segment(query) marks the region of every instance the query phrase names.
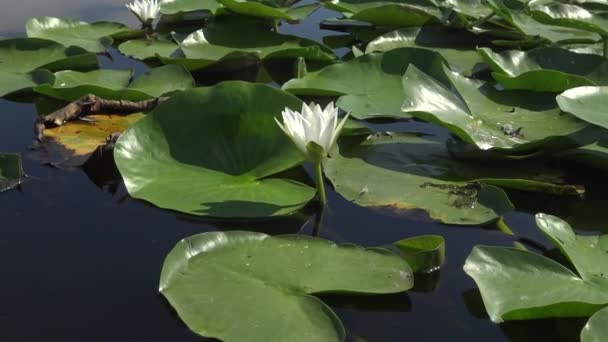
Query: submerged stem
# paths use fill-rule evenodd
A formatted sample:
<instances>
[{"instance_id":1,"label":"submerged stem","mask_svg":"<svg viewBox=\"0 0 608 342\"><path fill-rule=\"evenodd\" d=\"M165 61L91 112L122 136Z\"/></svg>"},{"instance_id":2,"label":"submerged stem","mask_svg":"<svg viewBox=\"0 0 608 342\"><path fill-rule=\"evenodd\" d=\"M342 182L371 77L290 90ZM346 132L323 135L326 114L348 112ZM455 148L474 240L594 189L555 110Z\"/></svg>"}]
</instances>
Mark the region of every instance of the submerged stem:
<instances>
[{"instance_id":1,"label":"submerged stem","mask_svg":"<svg viewBox=\"0 0 608 342\"><path fill-rule=\"evenodd\" d=\"M322 162L320 161L314 163L314 167L316 182L318 196L321 203L324 207L327 203L327 201L325 191L323 175L322 166Z\"/></svg>"},{"instance_id":2,"label":"submerged stem","mask_svg":"<svg viewBox=\"0 0 608 342\"><path fill-rule=\"evenodd\" d=\"M510 227L508 226L502 217L500 217L496 223L497 228L502 232L508 235L513 236L514 236L514 234ZM523 244L518 241L513 242L515 248L526 251L529 250Z\"/></svg>"},{"instance_id":3,"label":"submerged stem","mask_svg":"<svg viewBox=\"0 0 608 342\"><path fill-rule=\"evenodd\" d=\"M276 32L277 34L279 30L278 25L279 27L279 21L280 20L276 19L273 21L274 27L275 34Z\"/></svg>"},{"instance_id":4,"label":"submerged stem","mask_svg":"<svg viewBox=\"0 0 608 342\"><path fill-rule=\"evenodd\" d=\"M506 223L502 217L501 217L497 220L496 225L498 229L499 230L504 233L511 236L514 236L514 233Z\"/></svg>"},{"instance_id":5,"label":"submerged stem","mask_svg":"<svg viewBox=\"0 0 608 342\"><path fill-rule=\"evenodd\" d=\"M602 36L603 46L603 54L604 58L608 58L608 36Z\"/></svg>"},{"instance_id":6,"label":"submerged stem","mask_svg":"<svg viewBox=\"0 0 608 342\"><path fill-rule=\"evenodd\" d=\"M315 215L314 226L313 225L312 236L314 237L318 237L320 233L322 225L324 210L325 210L325 206L321 206Z\"/></svg>"}]
</instances>

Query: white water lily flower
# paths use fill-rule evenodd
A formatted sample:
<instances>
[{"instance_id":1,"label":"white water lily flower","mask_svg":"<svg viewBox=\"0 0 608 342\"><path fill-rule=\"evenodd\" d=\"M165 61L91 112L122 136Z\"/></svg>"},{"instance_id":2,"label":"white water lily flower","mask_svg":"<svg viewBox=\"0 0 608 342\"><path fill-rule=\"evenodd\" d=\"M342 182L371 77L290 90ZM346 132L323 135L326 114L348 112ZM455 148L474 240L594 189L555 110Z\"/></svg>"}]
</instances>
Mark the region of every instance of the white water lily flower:
<instances>
[{"instance_id":1,"label":"white water lily flower","mask_svg":"<svg viewBox=\"0 0 608 342\"><path fill-rule=\"evenodd\" d=\"M348 113L338 124L338 108L331 102L323 110L318 104L312 103L309 105L303 103L301 113L287 108L282 112L283 125L275 118L275 120L282 130L288 135L298 148L312 160L317 158L310 155L307 146L311 141L323 148L323 158L327 155L333 147L348 117Z\"/></svg>"},{"instance_id":2,"label":"white water lily flower","mask_svg":"<svg viewBox=\"0 0 608 342\"><path fill-rule=\"evenodd\" d=\"M159 0L135 0L134 2L126 5L126 6L133 14L137 16L140 21L145 24L150 24L153 20L159 16L160 10L160 5Z\"/></svg>"}]
</instances>

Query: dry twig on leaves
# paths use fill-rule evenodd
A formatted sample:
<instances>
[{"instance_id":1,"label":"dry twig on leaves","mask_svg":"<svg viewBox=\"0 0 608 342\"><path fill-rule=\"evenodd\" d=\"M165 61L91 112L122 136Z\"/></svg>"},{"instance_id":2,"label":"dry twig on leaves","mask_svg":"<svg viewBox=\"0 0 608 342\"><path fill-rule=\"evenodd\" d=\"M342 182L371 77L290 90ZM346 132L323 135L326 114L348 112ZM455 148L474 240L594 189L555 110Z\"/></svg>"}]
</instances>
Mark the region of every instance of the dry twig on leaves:
<instances>
[{"instance_id":1,"label":"dry twig on leaves","mask_svg":"<svg viewBox=\"0 0 608 342\"><path fill-rule=\"evenodd\" d=\"M122 100L106 100L94 95L89 94L84 96L60 109L36 120L34 131L37 140L41 142L44 138L44 129L48 127L59 126L69 121L89 115L94 114L104 114L108 113L124 115L152 110L159 104L169 98L167 97L160 97L152 99L134 102Z\"/></svg>"}]
</instances>

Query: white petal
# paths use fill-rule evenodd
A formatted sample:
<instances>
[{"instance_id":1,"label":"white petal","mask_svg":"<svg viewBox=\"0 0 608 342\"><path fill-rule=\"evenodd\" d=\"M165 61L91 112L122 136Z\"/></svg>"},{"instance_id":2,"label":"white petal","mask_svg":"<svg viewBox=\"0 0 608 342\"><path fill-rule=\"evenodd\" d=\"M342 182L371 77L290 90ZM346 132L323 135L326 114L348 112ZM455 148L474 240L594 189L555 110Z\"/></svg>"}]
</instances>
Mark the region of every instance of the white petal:
<instances>
[{"instance_id":1,"label":"white petal","mask_svg":"<svg viewBox=\"0 0 608 342\"><path fill-rule=\"evenodd\" d=\"M347 120L350 115L348 112L338 125L336 129L334 131L332 135L331 143L329 148L328 153L333 149L340 134L340 133L344 126Z\"/></svg>"}]
</instances>

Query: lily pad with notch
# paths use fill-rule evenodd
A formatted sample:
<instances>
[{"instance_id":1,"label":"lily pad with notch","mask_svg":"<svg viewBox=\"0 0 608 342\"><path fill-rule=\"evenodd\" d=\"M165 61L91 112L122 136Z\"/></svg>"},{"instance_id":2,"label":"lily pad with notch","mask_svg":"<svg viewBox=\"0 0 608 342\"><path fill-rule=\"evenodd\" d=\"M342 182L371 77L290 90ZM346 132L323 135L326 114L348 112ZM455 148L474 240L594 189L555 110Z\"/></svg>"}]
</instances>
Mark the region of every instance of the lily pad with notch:
<instances>
[{"instance_id":1,"label":"lily pad with notch","mask_svg":"<svg viewBox=\"0 0 608 342\"><path fill-rule=\"evenodd\" d=\"M219 217L265 217L289 214L301 208L315 196L314 189L294 179L281 178L278 174L301 164L305 160L303 155L277 126L275 120L285 108L301 108L301 101L292 95L265 85L233 81L221 83L213 87L193 89L176 94L126 131L117 142L114 152L116 162L131 196L146 200L162 208L175 210L195 215Z\"/></svg>"},{"instance_id":2,"label":"lily pad with notch","mask_svg":"<svg viewBox=\"0 0 608 342\"><path fill-rule=\"evenodd\" d=\"M467 162L452 159L445 145L445 140L435 137L401 133L375 133L371 135L349 140L344 139L340 141L339 147L324 164L326 177L331 181L335 190L346 199L361 206L384 210L385 209L401 214L413 209L421 209L428 213L430 217L444 223L463 225L478 225L493 221L513 208L505 193L493 184L507 188L554 193L569 193L576 194L579 189L573 186L553 184L561 177L541 163L529 161L511 161L507 168L504 161L493 162L489 161Z\"/></svg>"},{"instance_id":3,"label":"lily pad with notch","mask_svg":"<svg viewBox=\"0 0 608 342\"><path fill-rule=\"evenodd\" d=\"M581 146L597 141L604 133L601 129L560 110L553 94L521 91L499 91L487 83L465 77L444 67L445 72L457 94L447 87L413 66L410 66L403 78L403 89L405 94L402 109L406 113L423 120L443 126L464 141L474 145L483 150L495 149L511 153L527 153L538 150L559 150ZM547 122L552 122L548 127Z\"/></svg>"},{"instance_id":4,"label":"lily pad with notch","mask_svg":"<svg viewBox=\"0 0 608 342\"><path fill-rule=\"evenodd\" d=\"M181 13L193 12L198 11L208 11L213 15L217 14L219 10L223 7L221 3L216 0L167 0L161 1L160 8L160 12L164 15L173 15Z\"/></svg>"},{"instance_id":5,"label":"lily pad with notch","mask_svg":"<svg viewBox=\"0 0 608 342\"><path fill-rule=\"evenodd\" d=\"M441 11L438 7L435 2L426 0L406 1L397 1L353 0L340 0L336 1L325 1L324 6L329 9L343 13L350 20L365 22L380 26L405 27L419 27L427 24L439 22L441 15Z\"/></svg>"},{"instance_id":6,"label":"lily pad with notch","mask_svg":"<svg viewBox=\"0 0 608 342\"><path fill-rule=\"evenodd\" d=\"M49 84L54 82L54 76L49 70L39 69L31 72L23 73L19 73L7 72L0 70L0 96L5 96L12 95L23 92L31 92L31 89L40 85Z\"/></svg>"},{"instance_id":7,"label":"lily pad with notch","mask_svg":"<svg viewBox=\"0 0 608 342\"><path fill-rule=\"evenodd\" d=\"M232 231L203 233L181 240L167 256L162 269L159 290L168 300L188 327L199 335L216 338L226 341L342 341L346 335L344 327L334 312L314 295L323 293L344 294L384 294L404 292L413 286L413 277L410 267L403 259L385 250L377 248L366 249L353 245L338 245L327 240L300 235L281 235L273 237L262 233Z\"/></svg>"},{"instance_id":8,"label":"lily pad with notch","mask_svg":"<svg viewBox=\"0 0 608 342\"><path fill-rule=\"evenodd\" d=\"M65 46L76 46L94 53L106 51L112 44L112 35L132 30L130 28L122 24L110 22L100 22L88 23L83 21L50 17L41 17L39 18L30 18L26 24L26 32L28 37L33 38L41 38L51 40L59 43Z\"/></svg>"},{"instance_id":9,"label":"lily pad with notch","mask_svg":"<svg viewBox=\"0 0 608 342\"><path fill-rule=\"evenodd\" d=\"M102 69L89 72L63 71L55 73L55 80L53 84L42 85L33 89L37 93L66 101L73 101L91 93L107 100L122 100L139 101L157 97L177 91L194 88L195 84L191 74L183 67L179 65L167 65L150 70L131 82L132 70L122 70Z\"/></svg>"},{"instance_id":10,"label":"lily pad with notch","mask_svg":"<svg viewBox=\"0 0 608 342\"><path fill-rule=\"evenodd\" d=\"M17 38L0 40L0 71L14 73L27 73L37 69L45 69L51 71L55 71L69 69L74 70L95 68L98 64L96 55L78 47L66 47L56 42L50 40L35 38Z\"/></svg>"},{"instance_id":11,"label":"lily pad with notch","mask_svg":"<svg viewBox=\"0 0 608 342\"><path fill-rule=\"evenodd\" d=\"M369 53L345 62L328 66L317 72L311 72L301 78L291 80L283 85L284 90L299 95L324 96L340 96L336 104L357 119L384 118L411 118L410 115L401 111L404 96L403 92L402 79L408 65L414 65L439 79L446 79L443 70L444 59L437 53L429 50L417 48L399 48L382 53Z\"/></svg>"},{"instance_id":12,"label":"lily pad with notch","mask_svg":"<svg viewBox=\"0 0 608 342\"><path fill-rule=\"evenodd\" d=\"M422 48L434 51L440 54L449 64L452 70L461 72L466 75L471 75L483 69L483 60L475 50L476 46L483 42L478 36L466 31L457 31L437 26L425 26L418 28L405 28L393 31L379 36L370 42L366 47L365 53L368 53L376 51L383 52L399 48L408 47Z\"/></svg>"},{"instance_id":13,"label":"lily pad with notch","mask_svg":"<svg viewBox=\"0 0 608 342\"><path fill-rule=\"evenodd\" d=\"M305 18L317 9L319 5L315 3L299 6L292 6L299 1L289 0L217 0L229 10L240 15L251 16L267 19L276 20L281 20L298 21Z\"/></svg>"},{"instance_id":14,"label":"lily pad with notch","mask_svg":"<svg viewBox=\"0 0 608 342\"><path fill-rule=\"evenodd\" d=\"M262 60L277 58L293 58L302 57L308 60L331 62L335 61L335 55L330 49L311 40L289 35L283 35L269 30L266 24L240 24L235 21L239 18L225 17L219 17L210 22L205 28L194 32L182 40L178 39L180 47L169 58L155 52L156 56L164 63L181 64L191 71L200 70L220 61L227 60L240 60L247 57Z\"/></svg>"},{"instance_id":15,"label":"lily pad with notch","mask_svg":"<svg viewBox=\"0 0 608 342\"><path fill-rule=\"evenodd\" d=\"M517 31L529 37L541 37L552 43L593 43L600 40L600 36L595 33L571 27L562 27L540 22L531 16L522 8L511 8L505 4L502 0L487 0L487 4L492 8L495 14L507 22Z\"/></svg>"},{"instance_id":16,"label":"lily pad with notch","mask_svg":"<svg viewBox=\"0 0 608 342\"><path fill-rule=\"evenodd\" d=\"M506 89L519 89L543 92L561 92L571 88L583 86L608 85L608 61L603 57L592 54L582 54L555 47L546 47L527 51L513 50L496 53L487 48L479 48L479 53L493 70L492 76Z\"/></svg>"},{"instance_id":17,"label":"lily pad with notch","mask_svg":"<svg viewBox=\"0 0 608 342\"><path fill-rule=\"evenodd\" d=\"M597 13L591 12L584 8L574 5L557 2L539 6L533 6L531 9L531 15L537 20L546 24L551 25L560 26L596 33L602 36L608 36L608 14L601 12Z\"/></svg>"},{"instance_id":18,"label":"lily pad with notch","mask_svg":"<svg viewBox=\"0 0 608 342\"><path fill-rule=\"evenodd\" d=\"M487 311L492 321L498 323L508 320L517 320L556 317L588 317L604 307L608 306L608 255L598 242L606 236L588 236L576 235L566 222L554 216L543 214L537 214L536 219L539 228L572 264L573 270L557 262L543 256L523 250L505 247L476 246L467 259L464 268L465 272L474 279L479 288Z\"/></svg>"}]
</instances>

